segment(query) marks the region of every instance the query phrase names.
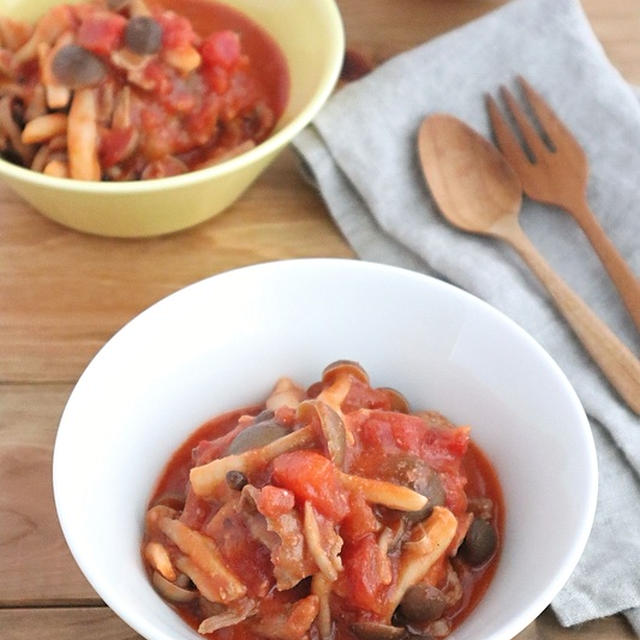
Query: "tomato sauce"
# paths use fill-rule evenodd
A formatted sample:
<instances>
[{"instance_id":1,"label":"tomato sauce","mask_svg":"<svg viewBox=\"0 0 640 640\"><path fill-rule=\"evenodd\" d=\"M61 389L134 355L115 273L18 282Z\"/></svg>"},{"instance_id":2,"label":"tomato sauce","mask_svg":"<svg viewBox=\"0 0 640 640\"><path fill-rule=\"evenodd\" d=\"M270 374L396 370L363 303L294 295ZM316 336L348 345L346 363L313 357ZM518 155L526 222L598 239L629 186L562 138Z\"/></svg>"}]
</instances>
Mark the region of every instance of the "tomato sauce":
<instances>
[{"instance_id":1,"label":"tomato sauce","mask_svg":"<svg viewBox=\"0 0 640 640\"><path fill-rule=\"evenodd\" d=\"M443 584L450 564L459 580L463 595L446 608L441 618L449 633L469 615L488 588L497 566L504 528L504 502L497 475L482 450L468 438L467 427L455 427L434 411L414 416L389 411L390 401L386 391L369 389L353 380L352 390L342 404L346 420L355 437L344 467L347 473L401 483L401 475L386 474L385 469L396 457L430 454L431 465L445 481L445 504L461 523L467 522L471 512L489 521L497 533L497 548L489 560L474 568L455 555L448 560L446 555L431 568L427 577L434 585ZM389 550L390 566L379 550L378 536L381 526L394 528L402 519L400 511L370 504L359 492L347 492L338 485L333 467L320 448L311 448L281 455L259 473L249 476L249 482L264 487L258 506L263 514L275 517L295 508L301 511L305 501L312 501L320 517L332 524L344 539L341 554L343 569L334 584L331 602L335 640L360 640L351 628L354 621L366 619L376 620L384 611L388 589L381 581L381 574L390 569L392 584L397 578L399 550ZM216 506L194 494L188 479L192 466L228 455L226 449L233 440L265 406L254 406L226 413L205 423L186 440L171 458L152 493L150 507L162 504L182 512L181 520L193 528L210 534L231 568L257 593L264 582L272 584L259 606L259 616L268 616L309 596L310 581L304 578L292 589L281 591L274 590L270 555L266 547L253 538L241 520L231 519L226 529L213 531L207 523L215 520ZM255 640L262 637L247 621L204 635L216 640ZM198 603L171 604L189 625L197 629L204 615ZM275 417L290 426L298 420L296 413L285 407L278 410ZM416 633L426 633L430 629L408 623L406 627ZM323 390L316 383L305 394L313 398ZM311 638L316 638L316 629L311 628Z\"/></svg>"}]
</instances>

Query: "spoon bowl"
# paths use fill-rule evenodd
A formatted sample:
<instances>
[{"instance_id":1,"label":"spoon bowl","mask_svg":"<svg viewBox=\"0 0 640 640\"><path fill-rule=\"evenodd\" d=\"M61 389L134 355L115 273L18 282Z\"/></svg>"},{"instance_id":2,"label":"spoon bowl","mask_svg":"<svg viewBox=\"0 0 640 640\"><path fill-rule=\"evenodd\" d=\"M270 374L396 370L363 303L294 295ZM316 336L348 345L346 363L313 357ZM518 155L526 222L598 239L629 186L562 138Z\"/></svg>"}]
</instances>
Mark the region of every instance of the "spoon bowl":
<instances>
[{"instance_id":1,"label":"spoon bowl","mask_svg":"<svg viewBox=\"0 0 640 640\"><path fill-rule=\"evenodd\" d=\"M421 163L432 194L442 213L454 226L471 233L490 233L494 225L505 216L516 216L521 208L522 188L519 179L498 150L488 141L455 117L445 114L434 114L424 120L419 130L418 147Z\"/></svg>"}]
</instances>

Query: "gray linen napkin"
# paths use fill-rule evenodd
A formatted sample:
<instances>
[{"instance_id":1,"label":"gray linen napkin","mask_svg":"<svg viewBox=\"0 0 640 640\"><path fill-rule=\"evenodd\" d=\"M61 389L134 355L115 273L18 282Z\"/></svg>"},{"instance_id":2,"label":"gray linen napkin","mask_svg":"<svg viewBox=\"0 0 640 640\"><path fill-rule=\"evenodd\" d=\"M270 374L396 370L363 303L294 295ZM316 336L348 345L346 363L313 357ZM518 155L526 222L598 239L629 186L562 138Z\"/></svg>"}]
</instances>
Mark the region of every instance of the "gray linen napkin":
<instances>
[{"instance_id":1,"label":"gray linen napkin","mask_svg":"<svg viewBox=\"0 0 640 640\"><path fill-rule=\"evenodd\" d=\"M595 525L584 555L569 581L552 606L564 626L622 611L640 635L640 421L617 398L554 309L544 291L517 256L505 244L456 231L441 218L423 182L416 155L416 132L424 115L444 110L461 118L487 137L491 134L484 106L484 92L495 92L502 83L513 85L514 76L522 73L546 97L585 148L590 162L589 201L604 228L636 273L640 273L640 102L605 56L576 0L515 0L503 8L387 62L371 74L337 92L314 121L294 143L343 234L361 258L401 266L442 277L490 302L530 332L557 361L575 387L591 419L600 465L600 491ZM560 275L571 285L630 348L638 353L639 338L617 295L585 237L567 214L526 200L521 214L524 230Z\"/></svg>"}]
</instances>

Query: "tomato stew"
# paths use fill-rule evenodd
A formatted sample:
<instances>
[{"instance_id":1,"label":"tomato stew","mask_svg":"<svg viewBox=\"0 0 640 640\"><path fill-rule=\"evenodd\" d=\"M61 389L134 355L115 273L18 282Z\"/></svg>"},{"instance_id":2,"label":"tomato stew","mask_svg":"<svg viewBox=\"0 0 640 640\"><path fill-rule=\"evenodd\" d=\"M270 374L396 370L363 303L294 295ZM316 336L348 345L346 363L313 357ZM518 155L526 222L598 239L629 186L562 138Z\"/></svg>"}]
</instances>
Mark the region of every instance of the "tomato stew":
<instances>
[{"instance_id":1,"label":"tomato stew","mask_svg":"<svg viewBox=\"0 0 640 640\"><path fill-rule=\"evenodd\" d=\"M321 381L304 390L287 378L280 379L264 405L227 413L204 424L174 454L157 484L149 504L142 550L148 573L157 591L195 630L217 640L274 639L384 640L445 637L471 612L488 587L499 559L505 511L498 479L485 455L470 439L469 427L457 427L434 411L410 413L406 400L396 390L371 387L366 373L356 362L340 361L326 367Z\"/></svg>"},{"instance_id":2,"label":"tomato stew","mask_svg":"<svg viewBox=\"0 0 640 640\"><path fill-rule=\"evenodd\" d=\"M33 26L7 18L0 18L0 152L5 159L50 175L90 180L132 180L166 177L209 166L251 149L269 136L286 105L289 91L289 77L285 58L272 38L248 17L230 7L208 0L100 0L54 7Z\"/></svg>"}]
</instances>

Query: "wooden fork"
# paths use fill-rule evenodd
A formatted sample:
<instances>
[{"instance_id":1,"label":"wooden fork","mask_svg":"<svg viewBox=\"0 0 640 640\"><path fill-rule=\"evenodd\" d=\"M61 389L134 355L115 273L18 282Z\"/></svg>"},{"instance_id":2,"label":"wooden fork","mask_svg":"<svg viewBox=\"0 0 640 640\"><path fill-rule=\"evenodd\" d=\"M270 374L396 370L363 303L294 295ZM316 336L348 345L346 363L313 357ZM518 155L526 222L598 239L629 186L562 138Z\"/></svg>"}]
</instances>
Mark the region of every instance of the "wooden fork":
<instances>
[{"instance_id":1,"label":"wooden fork","mask_svg":"<svg viewBox=\"0 0 640 640\"><path fill-rule=\"evenodd\" d=\"M525 193L532 199L561 207L571 215L582 229L592 245L618 291L636 326L640 331L640 283L605 233L587 203L586 192L588 173L588 163L585 153L573 136L549 106L524 78L517 77L530 107L546 137L545 141L513 96L505 87L501 87L501 93L519 129L531 155L530 159L501 113L495 101L491 96L487 96L487 106L494 132L499 148L521 181Z\"/></svg>"}]
</instances>

